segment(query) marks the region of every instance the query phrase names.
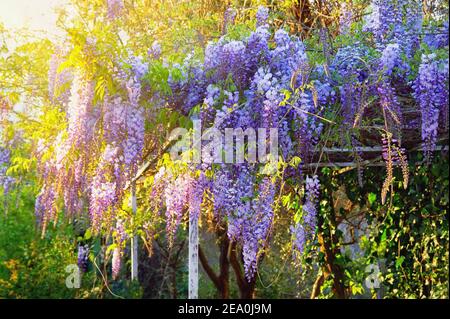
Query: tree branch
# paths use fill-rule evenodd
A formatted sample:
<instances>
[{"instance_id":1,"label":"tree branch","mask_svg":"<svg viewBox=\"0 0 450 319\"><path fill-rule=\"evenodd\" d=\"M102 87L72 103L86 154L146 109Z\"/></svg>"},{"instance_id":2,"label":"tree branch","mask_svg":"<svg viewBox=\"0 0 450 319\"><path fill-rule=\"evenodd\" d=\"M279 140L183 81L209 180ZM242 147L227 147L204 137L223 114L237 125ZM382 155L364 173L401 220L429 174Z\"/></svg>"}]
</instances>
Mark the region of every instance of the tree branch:
<instances>
[{"instance_id":1,"label":"tree branch","mask_svg":"<svg viewBox=\"0 0 450 319\"><path fill-rule=\"evenodd\" d=\"M198 247L199 258L203 268L211 280L219 291L221 291L221 283L218 276L216 275L214 271L209 264L205 255L200 245Z\"/></svg>"},{"instance_id":2,"label":"tree branch","mask_svg":"<svg viewBox=\"0 0 450 319\"><path fill-rule=\"evenodd\" d=\"M133 182L135 182L140 179L140 178L152 165L156 163L158 159L160 159L162 154L163 154L168 150L172 143L169 141L170 142L166 143L161 151L158 155L147 161L140 167L136 174L125 186L124 190L127 190Z\"/></svg>"},{"instance_id":3,"label":"tree branch","mask_svg":"<svg viewBox=\"0 0 450 319\"><path fill-rule=\"evenodd\" d=\"M237 283L240 290L244 290L246 285L245 279L236 254L236 243L234 242L230 245L232 246L230 251L229 252L230 254L229 259L232 267L236 275Z\"/></svg>"}]
</instances>

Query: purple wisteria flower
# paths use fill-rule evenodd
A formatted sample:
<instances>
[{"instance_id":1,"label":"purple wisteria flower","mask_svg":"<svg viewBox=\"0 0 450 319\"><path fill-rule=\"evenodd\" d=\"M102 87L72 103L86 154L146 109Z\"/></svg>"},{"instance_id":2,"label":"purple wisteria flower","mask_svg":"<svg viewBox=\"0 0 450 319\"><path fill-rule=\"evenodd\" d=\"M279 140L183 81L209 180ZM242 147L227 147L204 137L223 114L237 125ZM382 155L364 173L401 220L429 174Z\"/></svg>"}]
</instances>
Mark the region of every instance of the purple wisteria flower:
<instances>
[{"instance_id":1,"label":"purple wisteria flower","mask_svg":"<svg viewBox=\"0 0 450 319\"><path fill-rule=\"evenodd\" d=\"M422 128L421 132L425 157L428 162L431 160L433 151L436 145L440 113L444 112L448 112L448 97L449 91L448 87L449 75L449 62L448 58L444 60L439 60L436 54L431 54L427 55L423 54L417 77L413 83L414 95L418 102L420 107L422 123Z\"/></svg>"},{"instance_id":2,"label":"purple wisteria flower","mask_svg":"<svg viewBox=\"0 0 450 319\"><path fill-rule=\"evenodd\" d=\"M77 264L79 268L82 272L86 272L88 271L89 261L89 251L90 253L89 245L86 244L84 245L79 244L78 246L77 263Z\"/></svg>"},{"instance_id":3,"label":"purple wisteria flower","mask_svg":"<svg viewBox=\"0 0 450 319\"><path fill-rule=\"evenodd\" d=\"M256 25L257 27L262 26L267 24L269 16L269 12L268 8L263 6L259 6L256 15Z\"/></svg>"},{"instance_id":4,"label":"purple wisteria flower","mask_svg":"<svg viewBox=\"0 0 450 319\"><path fill-rule=\"evenodd\" d=\"M123 0L107 0L107 17L110 19L114 19L118 17L121 13L124 8L124 5Z\"/></svg>"}]
</instances>

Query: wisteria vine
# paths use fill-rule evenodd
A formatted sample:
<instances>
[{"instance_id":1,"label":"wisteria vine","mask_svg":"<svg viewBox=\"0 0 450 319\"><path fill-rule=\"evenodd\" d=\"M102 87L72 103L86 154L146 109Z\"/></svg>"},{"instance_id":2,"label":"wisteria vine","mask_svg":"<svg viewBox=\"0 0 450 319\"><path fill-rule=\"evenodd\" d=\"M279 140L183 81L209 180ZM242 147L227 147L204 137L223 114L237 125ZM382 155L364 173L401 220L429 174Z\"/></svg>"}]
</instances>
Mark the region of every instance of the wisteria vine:
<instances>
[{"instance_id":1,"label":"wisteria vine","mask_svg":"<svg viewBox=\"0 0 450 319\"><path fill-rule=\"evenodd\" d=\"M102 99L96 99L96 83L89 75L77 69L57 74L58 64L62 62L60 52L52 57L49 78L49 99L63 108L67 117L66 129L55 138L54 145L39 145L38 150L53 152L53 158L37 163L43 183L35 204L36 216L44 231L50 221L55 222L61 209L70 216L84 214L89 215L93 231L97 234L114 229L116 246L111 257L113 278L119 275L124 243L128 238L119 215L126 188L142 164L146 135L145 125L149 115L143 106L143 96L148 97L160 107L165 107L192 120L201 119L203 125L224 133L225 128L274 128L278 130L279 159L283 164L301 158L300 164L282 170L283 177L304 186L300 217L290 225L294 259L301 257L308 242L314 241L320 194L319 175L307 173L317 157L317 148L321 147L325 126L331 122L341 120L343 134L352 130L350 146L360 145L353 131L360 126L365 115L378 105L384 121L380 141L383 147L382 156L387 168L386 181L382 188L382 200L393 186L393 166L401 165L405 187L408 183L407 160L401 137L403 121L401 97L414 98L421 116L421 135L425 157L429 161L438 142L438 132L448 130L448 43L444 37L420 36L424 24L419 0L374 0L363 29L369 40L338 48L327 66L311 60L304 41L282 29L274 30L270 24L268 8L260 7L256 15L256 28L246 36L238 39L228 37L227 30L235 22L236 12L232 9L225 11L223 34L217 41L207 43L202 61L190 53L181 64L171 64L163 59L161 46L156 42L148 49L146 58L130 55L123 63L116 63L114 70L117 92L106 91ZM216 222L226 221L228 239L241 247L246 279L252 280L270 239L277 214L278 194L283 191L284 184L278 166L276 174L268 174L263 170L273 163L266 158L262 163L228 164L220 163L189 164L178 170L160 165L158 173L154 176L150 195L155 214L164 211L168 243L173 244L178 227L185 217L201 218L203 207L210 204ZM160 92L148 87L146 79L152 64L161 60L168 73L167 84L170 90ZM341 35L347 36L353 32L354 17L350 3L341 7ZM0 181L6 194L12 180L4 175L9 153L2 149L0 156ZM108 4L108 19L117 19L124 3L110 0ZM84 271L89 249L80 245L78 262ZM70 92L56 93L68 80L71 84ZM331 120L323 117L337 109L336 117ZM448 34L448 22L442 27ZM63 198L62 208L58 198ZM428 53L422 53L424 45ZM441 53L447 49L447 57Z\"/></svg>"}]
</instances>

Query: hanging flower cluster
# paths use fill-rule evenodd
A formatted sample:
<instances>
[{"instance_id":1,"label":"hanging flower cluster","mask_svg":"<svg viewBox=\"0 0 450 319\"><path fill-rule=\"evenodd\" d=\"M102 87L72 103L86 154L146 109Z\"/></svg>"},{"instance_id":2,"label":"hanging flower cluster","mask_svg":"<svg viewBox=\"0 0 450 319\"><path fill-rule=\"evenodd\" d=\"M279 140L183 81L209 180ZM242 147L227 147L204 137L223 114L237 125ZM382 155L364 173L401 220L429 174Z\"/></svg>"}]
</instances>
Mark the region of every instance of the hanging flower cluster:
<instances>
[{"instance_id":1,"label":"hanging flower cluster","mask_svg":"<svg viewBox=\"0 0 450 319\"><path fill-rule=\"evenodd\" d=\"M432 153L436 145L438 128L446 125L445 120L449 118L444 114L448 114L449 74L449 62L448 58L443 60L438 58L435 54L424 55L424 54L419 68L418 75L413 84L414 95L419 103L422 120L421 132L425 157L427 161L431 161ZM440 116L444 119L444 123L440 124Z\"/></svg>"},{"instance_id":2,"label":"hanging flower cluster","mask_svg":"<svg viewBox=\"0 0 450 319\"><path fill-rule=\"evenodd\" d=\"M6 173L11 163L10 162L11 151L9 149L0 147L0 188L3 192L3 196L5 196L9 193L11 188L15 181L15 178L10 176L6 175Z\"/></svg>"},{"instance_id":3,"label":"hanging flower cluster","mask_svg":"<svg viewBox=\"0 0 450 319\"><path fill-rule=\"evenodd\" d=\"M320 183L316 174L311 177L307 176L305 184L305 200L303 206L303 212L301 221L297 222L295 225L291 226L291 233L293 237L293 247L295 248L293 253L294 259L299 259L304 252L306 243L308 240L312 240L314 235L317 221L317 215L318 201L320 194Z\"/></svg>"}]
</instances>

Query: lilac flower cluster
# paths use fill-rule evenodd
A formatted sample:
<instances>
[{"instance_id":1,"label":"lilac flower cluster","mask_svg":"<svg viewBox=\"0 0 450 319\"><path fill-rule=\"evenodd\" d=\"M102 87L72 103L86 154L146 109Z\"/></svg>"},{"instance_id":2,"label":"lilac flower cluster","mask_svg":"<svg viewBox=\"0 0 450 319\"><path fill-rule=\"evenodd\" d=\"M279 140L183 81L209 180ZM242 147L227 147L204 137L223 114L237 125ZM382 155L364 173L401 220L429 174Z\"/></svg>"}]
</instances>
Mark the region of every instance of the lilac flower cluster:
<instances>
[{"instance_id":1,"label":"lilac flower cluster","mask_svg":"<svg viewBox=\"0 0 450 319\"><path fill-rule=\"evenodd\" d=\"M113 19L117 18L121 13L124 7L124 5L123 0L107 0L107 17L112 20Z\"/></svg>"},{"instance_id":2,"label":"lilac flower cluster","mask_svg":"<svg viewBox=\"0 0 450 319\"><path fill-rule=\"evenodd\" d=\"M53 185L47 185L45 183L36 199L35 206L35 212L36 220L38 224L42 229L43 234L46 229L49 222L53 220L56 216L56 195L54 190Z\"/></svg>"},{"instance_id":3,"label":"lilac flower cluster","mask_svg":"<svg viewBox=\"0 0 450 319\"><path fill-rule=\"evenodd\" d=\"M67 84L72 80L72 76L68 69L58 72L59 67L63 61L63 53L61 49L57 49L55 53L53 53L50 59L48 75L48 94L51 101L60 103L62 105L66 106L69 100L70 95L70 91L67 87Z\"/></svg>"},{"instance_id":4,"label":"lilac flower cluster","mask_svg":"<svg viewBox=\"0 0 450 319\"><path fill-rule=\"evenodd\" d=\"M209 188L209 182L207 178L202 171L197 179L191 178L189 182L190 184L188 188L188 198L190 219L198 219L200 215L201 211L201 206L203 202L203 197L205 190Z\"/></svg>"},{"instance_id":5,"label":"lilac flower cluster","mask_svg":"<svg viewBox=\"0 0 450 319\"><path fill-rule=\"evenodd\" d=\"M274 38L277 47L271 52L271 65L274 70L274 74L280 77L280 80L286 84L290 83L292 77L295 73L297 76L297 85L302 85L308 74L309 68L310 68L304 44L299 38L290 36L287 32L282 29L275 31Z\"/></svg>"},{"instance_id":6,"label":"lilac flower cluster","mask_svg":"<svg viewBox=\"0 0 450 319\"><path fill-rule=\"evenodd\" d=\"M318 80L314 80L314 86L317 92L317 101L319 106L323 107L327 107L327 106L335 103L336 101L336 92L329 80L325 79L324 80L320 79L321 80L317 79Z\"/></svg>"},{"instance_id":7,"label":"lilac flower cluster","mask_svg":"<svg viewBox=\"0 0 450 319\"><path fill-rule=\"evenodd\" d=\"M384 110L386 114L387 119L391 121L393 126L399 127L402 122L402 115L400 105L396 96L394 88L388 83L383 81L378 85L377 89L380 99L380 105Z\"/></svg>"},{"instance_id":8,"label":"lilac flower cluster","mask_svg":"<svg viewBox=\"0 0 450 319\"><path fill-rule=\"evenodd\" d=\"M258 185L255 180L255 167L247 165L242 165L235 167L224 167L215 173L215 179L212 186L212 190L214 197L214 208L217 220L226 216L228 221L228 236L230 240L238 242L242 244L244 264L246 278L250 281L256 272L259 252L266 246L273 219L273 204L275 193L275 186L269 177L265 177Z\"/></svg>"},{"instance_id":9,"label":"lilac flower cluster","mask_svg":"<svg viewBox=\"0 0 450 319\"><path fill-rule=\"evenodd\" d=\"M389 142L387 137L383 135L382 140L382 156L384 161L392 161L393 166L394 165L399 165L401 160L400 157L405 156L406 150L403 148L401 148L397 139L391 139Z\"/></svg>"},{"instance_id":10,"label":"lilac flower cluster","mask_svg":"<svg viewBox=\"0 0 450 319\"><path fill-rule=\"evenodd\" d=\"M414 95L418 102L420 109L422 121L422 128L421 132L425 157L430 162L436 143L439 124L439 117L441 113L448 112L448 98L449 90L448 86L449 76L449 59L441 60L434 54L427 55L423 54L417 77L413 83Z\"/></svg>"},{"instance_id":11,"label":"lilac flower cluster","mask_svg":"<svg viewBox=\"0 0 450 319\"><path fill-rule=\"evenodd\" d=\"M412 57L415 49L419 48L420 42L420 33L422 32L423 24L423 14L422 1L412 0L404 0L399 3L403 3L404 15L403 20L404 26L399 29L405 32L397 32L396 37L397 41L404 47L404 52L408 57Z\"/></svg>"},{"instance_id":12,"label":"lilac flower cluster","mask_svg":"<svg viewBox=\"0 0 450 319\"><path fill-rule=\"evenodd\" d=\"M142 58L133 55L128 59L127 63L131 68L131 72L132 78L135 82L139 81L145 76L148 71L148 63L144 62ZM152 45L152 49L158 50L158 46L156 45L154 49ZM127 80L125 76L124 75L123 79L125 82ZM157 53L159 52L154 52Z\"/></svg>"},{"instance_id":13,"label":"lilac flower cluster","mask_svg":"<svg viewBox=\"0 0 450 319\"><path fill-rule=\"evenodd\" d=\"M116 242L120 243L121 244L127 240L128 239L128 235L125 230L124 223L122 219L118 219L116 222L115 227L115 236Z\"/></svg>"},{"instance_id":14,"label":"lilac flower cluster","mask_svg":"<svg viewBox=\"0 0 450 319\"><path fill-rule=\"evenodd\" d=\"M344 2L341 4L340 17L339 26L340 30L340 34L347 34L349 33L353 18L353 13L348 3Z\"/></svg>"},{"instance_id":15,"label":"lilac flower cluster","mask_svg":"<svg viewBox=\"0 0 450 319\"><path fill-rule=\"evenodd\" d=\"M295 259L299 259L303 253L307 240L311 240L315 232L317 221L317 208L320 191L320 184L317 176L315 175L312 177L306 176L305 187L305 200L303 207L302 222L297 223L291 227L291 233L293 237L293 244L294 250L293 255Z\"/></svg>"},{"instance_id":16,"label":"lilac flower cluster","mask_svg":"<svg viewBox=\"0 0 450 319\"><path fill-rule=\"evenodd\" d=\"M122 251L121 250L119 247L115 247L117 248L114 248L112 257L111 266L112 277L114 280L118 278L120 272L121 266Z\"/></svg>"},{"instance_id":17,"label":"lilac flower cluster","mask_svg":"<svg viewBox=\"0 0 450 319\"><path fill-rule=\"evenodd\" d=\"M425 30L424 29L425 35L423 39L423 42L427 44L430 48L435 49L443 48L449 45L449 22L445 21L441 27L430 27Z\"/></svg>"},{"instance_id":18,"label":"lilac flower cluster","mask_svg":"<svg viewBox=\"0 0 450 319\"><path fill-rule=\"evenodd\" d=\"M395 68L402 69L406 67L402 60L401 55L401 51L400 47L398 43L390 43L383 49L382 55L380 59L380 63L382 67L382 71L384 76L389 77L393 74Z\"/></svg>"},{"instance_id":19,"label":"lilac flower cluster","mask_svg":"<svg viewBox=\"0 0 450 319\"><path fill-rule=\"evenodd\" d=\"M304 216L304 222L309 226L311 230L315 229L316 222L317 208L318 201L320 193L320 184L317 174L311 177L307 176L305 183L305 193L306 198L304 206L304 211L307 213Z\"/></svg>"},{"instance_id":20,"label":"lilac flower cluster","mask_svg":"<svg viewBox=\"0 0 450 319\"><path fill-rule=\"evenodd\" d=\"M151 59L156 60L160 58L162 50L161 46L158 41L154 41L148 51L148 55Z\"/></svg>"},{"instance_id":21,"label":"lilac flower cluster","mask_svg":"<svg viewBox=\"0 0 450 319\"><path fill-rule=\"evenodd\" d=\"M118 218L114 226L113 239L114 237L114 243L116 246L113 251L111 266L112 277L115 281L119 275L122 263L121 259L122 259L124 244L127 239L128 239L128 235L125 231L123 219Z\"/></svg>"},{"instance_id":22,"label":"lilac flower cluster","mask_svg":"<svg viewBox=\"0 0 450 319\"><path fill-rule=\"evenodd\" d=\"M367 19L363 30L373 32L377 45L382 48L391 41L398 42L407 56L411 57L414 50L418 48L419 44L419 34L422 29L422 12L421 1L411 0L400 0L396 1L388 0L372 0L372 11Z\"/></svg>"},{"instance_id":23,"label":"lilac flower cluster","mask_svg":"<svg viewBox=\"0 0 450 319\"><path fill-rule=\"evenodd\" d=\"M292 225L290 226L290 230L293 241L293 259L296 260L300 260L300 259L304 252L307 239L307 233L304 225L300 222L299 222Z\"/></svg>"},{"instance_id":24,"label":"lilac flower cluster","mask_svg":"<svg viewBox=\"0 0 450 319\"><path fill-rule=\"evenodd\" d=\"M236 191L234 187L234 183L232 175L232 172L225 168L218 170L215 174L215 178L213 182L212 191L214 198L214 211L217 219L219 219L223 216L235 210L236 201L235 200L236 195ZM234 225L229 225L228 227L229 237L234 237L239 231L234 229Z\"/></svg>"},{"instance_id":25,"label":"lilac flower cluster","mask_svg":"<svg viewBox=\"0 0 450 319\"><path fill-rule=\"evenodd\" d=\"M204 99L207 85L204 69L201 69L200 62L194 59L192 55L188 55L184 60L182 65L176 64L173 65L168 79L168 83L171 89L171 93L166 98L168 106L184 115L187 115L193 107L202 103Z\"/></svg>"},{"instance_id":26,"label":"lilac flower cluster","mask_svg":"<svg viewBox=\"0 0 450 319\"><path fill-rule=\"evenodd\" d=\"M124 165L128 168L127 173L129 177L136 171L138 162L140 162L144 144L145 126L144 110L139 104L139 100L141 89L139 82L132 81L128 81L127 86L129 103L127 109L126 134L126 138L123 142Z\"/></svg>"},{"instance_id":27,"label":"lilac flower cluster","mask_svg":"<svg viewBox=\"0 0 450 319\"><path fill-rule=\"evenodd\" d=\"M3 196L6 196L9 192L15 180L13 177L5 175L10 164L10 150L6 148L1 148L0 146L0 187L3 191Z\"/></svg>"},{"instance_id":28,"label":"lilac flower cluster","mask_svg":"<svg viewBox=\"0 0 450 319\"><path fill-rule=\"evenodd\" d=\"M91 218L92 227L95 232L99 232L102 224L107 217L105 214L106 211L113 208L117 200L116 193L116 184L113 182L107 182L103 180L100 175L93 180L91 186L90 203L89 210Z\"/></svg>"},{"instance_id":29,"label":"lilac flower cluster","mask_svg":"<svg viewBox=\"0 0 450 319\"><path fill-rule=\"evenodd\" d=\"M234 168L228 173L232 176L227 177L232 180L232 186L227 192L228 210L226 213L228 217L228 235L231 241L232 240L245 243L245 236L247 235L245 227L246 221L250 218L255 215L255 211L252 208L251 201L254 196L254 188L255 184L254 173L251 167L247 165L241 165ZM216 203L216 198L214 198L214 199Z\"/></svg>"},{"instance_id":30,"label":"lilac flower cluster","mask_svg":"<svg viewBox=\"0 0 450 319\"><path fill-rule=\"evenodd\" d=\"M215 82L224 81L230 76L238 87L244 87L247 79L247 75L243 67L245 64L245 44L241 41L234 40L226 43L222 38L217 44L209 44L205 53L205 63L204 67L206 72L210 70L215 72Z\"/></svg>"},{"instance_id":31,"label":"lilac flower cluster","mask_svg":"<svg viewBox=\"0 0 450 319\"><path fill-rule=\"evenodd\" d=\"M66 185L71 185L71 187L65 187L63 191L63 196L66 213L72 216L80 215L83 211L84 203L83 197L81 195L86 184L86 179L84 173L83 161L80 159L78 159L73 166L68 168L66 172L62 176L63 183Z\"/></svg>"},{"instance_id":32,"label":"lilac flower cluster","mask_svg":"<svg viewBox=\"0 0 450 319\"><path fill-rule=\"evenodd\" d=\"M77 263L77 264L79 268L82 272L86 272L88 271L89 261L89 254L90 250L88 245L87 244L83 245L79 244L78 246Z\"/></svg>"},{"instance_id":33,"label":"lilac flower cluster","mask_svg":"<svg viewBox=\"0 0 450 319\"><path fill-rule=\"evenodd\" d=\"M269 9L263 6L259 6L256 15L256 25L257 27L266 25L268 21L269 15Z\"/></svg>"},{"instance_id":34,"label":"lilac flower cluster","mask_svg":"<svg viewBox=\"0 0 450 319\"><path fill-rule=\"evenodd\" d=\"M365 31L369 31L373 33L378 43L385 43L391 36L390 32L392 29L395 18L394 13L394 6L393 1L387 0L373 0L372 3L372 11L366 20L364 28Z\"/></svg>"},{"instance_id":35,"label":"lilac flower cluster","mask_svg":"<svg viewBox=\"0 0 450 319\"><path fill-rule=\"evenodd\" d=\"M89 212L93 230L96 232L100 231L102 225L111 218L105 214L108 212L114 212L115 206L122 191L121 185L122 179L116 178L115 174L121 176L122 171L120 165L121 156L119 154L119 148L107 145L101 157L96 169L96 173L89 186Z\"/></svg>"},{"instance_id":36,"label":"lilac flower cluster","mask_svg":"<svg viewBox=\"0 0 450 319\"><path fill-rule=\"evenodd\" d=\"M340 99L342 110L343 120L343 124L347 126L353 125L360 109L363 99L363 92L362 87L368 77L368 69L365 60L368 54L367 48L357 42L354 46L347 46L339 49L330 67L330 71L337 74L340 79L338 88L340 93Z\"/></svg>"},{"instance_id":37,"label":"lilac flower cluster","mask_svg":"<svg viewBox=\"0 0 450 319\"><path fill-rule=\"evenodd\" d=\"M225 33L227 32L229 26L233 24L234 24L236 17L237 13L235 9L231 8L227 8L224 13L223 24L222 32Z\"/></svg>"},{"instance_id":38,"label":"lilac flower cluster","mask_svg":"<svg viewBox=\"0 0 450 319\"><path fill-rule=\"evenodd\" d=\"M258 252L265 248L268 243L268 238L273 222L273 204L275 196L275 186L269 178L265 177L260 183L258 187L258 192L259 194L252 203L252 208L255 213L245 221L243 235L243 247L244 267L247 279L251 280L256 272L258 260Z\"/></svg>"},{"instance_id":39,"label":"lilac flower cluster","mask_svg":"<svg viewBox=\"0 0 450 319\"><path fill-rule=\"evenodd\" d=\"M247 43L245 52L246 56L245 61L245 68L249 74L254 74L263 64L267 64L270 58L270 54L268 42L270 37L270 33L266 25L260 25L255 31L251 33L247 39L246 43Z\"/></svg>"},{"instance_id":40,"label":"lilac flower cluster","mask_svg":"<svg viewBox=\"0 0 450 319\"><path fill-rule=\"evenodd\" d=\"M166 229L169 243L170 247L173 243L173 242L177 228L180 223L186 209L188 201L189 187L191 182L189 176L184 174L174 178L170 181L165 189L164 193L166 208Z\"/></svg>"},{"instance_id":41,"label":"lilac flower cluster","mask_svg":"<svg viewBox=\"0 0 450 319\"><path fill-rule=\"evenodd\" d=\"M152 185L150 193L150 197L155 200L151 201L152 209L154 209L156 213L160 213L162 208L165 204L165 190L168 184L168 178L166 178L167 174L166 170L163 165L154 176Z\"/></svg>"},{"instance_id":42,"label":"lilac flower cluster","mask_svg":"<svg viewBox=\"0 0 450 319\"><path fill-rule=\"evenodd\" d=\"M187 172L174 177L171 173L164 170L160 170L154 184L155 188L152 189L152 193L158 192L164 200L166 208L166 228L169 245L172 245L174 240L177 229L182 219L186 212L189 212L189 218L194 219L198 218L200 214L203 201L203 195L206 189L210 188L210 183L204 174L201 172L199 177L195 178ZM164 185L164 189L160 186Z\"/></svg>"},{"instance_id":43,"label":"lilac flower cluster","mask_svg":"<svg viewBox=\"0 0 450 319\"><path fill-rule=\"evenodd\" d=\"M92 115L94 114L92 101L94 96L94 83L85 79L83 75L76 72L72 85L70 98L67 111L68 125L68 133L67 144L79 149L86 150L94 134L93 128L94 128L95 119Z\"/></svg>"}]
</instances>

